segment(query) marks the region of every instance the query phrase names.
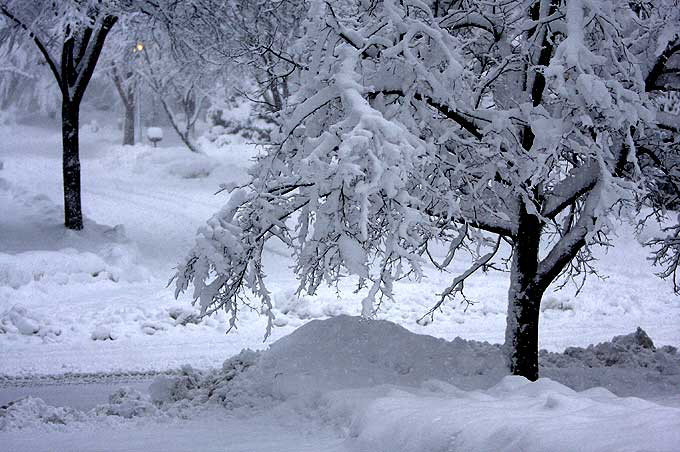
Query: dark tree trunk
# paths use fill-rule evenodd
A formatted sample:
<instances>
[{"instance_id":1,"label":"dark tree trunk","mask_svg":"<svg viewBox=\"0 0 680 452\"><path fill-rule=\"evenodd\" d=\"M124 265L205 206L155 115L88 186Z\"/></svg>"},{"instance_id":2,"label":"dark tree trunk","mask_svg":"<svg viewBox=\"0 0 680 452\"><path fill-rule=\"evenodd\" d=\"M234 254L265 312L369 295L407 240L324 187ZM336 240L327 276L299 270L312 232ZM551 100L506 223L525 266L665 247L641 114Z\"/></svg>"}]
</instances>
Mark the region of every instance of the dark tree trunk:
<instances>
[{"instance_id":1,"label":"dark tree trunk","mask_svg":"<svg viewBox=\"0 0 680 452\"><path fill-rule=\"evenodd\" d=\"M79 145L79 107L100 55L107 35L119 19L112 15L94 16L99 11L93 7L87 11L92 13L91 21L83 20L73 25L65 25L60 62L54 60L45 43L29 29L25 23L0 2L0 12L28 33L42 55L53 74L62 94L63 188L64 193L65 225L68 229L79 230L83 229L83 222L81 206ZM57 2L53 2L52 8L56 8ZM93 28L88 24L95 24Z\"/></svg>"},{"instance_id":2,"label":"dark tree trunk","mask_svg":"<svg viewBox=\"0 0 680 452\"><path fill-rule=\"evenodd\" d=\"M540 238L541 234L541 223L537 216L528 213L522 203L520 210L518 232L514 238L513 257L510 277L511 281L508 297L508 310L505 342L505 346L511 372L515 375L521 375L534 382L539 377L538 360L538 333L540 305L544 289L537 279Z\"/></svg>"},{"instance_id":3,"label":"dark tree trunk","mask_svg":"<svg viewBox=\"0 0 680 452\"><path fill-rule=\"evenodd\" d=\"M62 129L63 151L63 180L65 223L66 227L73 230L79 230L83 229L83 222L81 206L81 190L80 171L79 148L79 104L64 99L62 103Z\"/></svg>"},{"instance_id":4,"label":"dark tree trunk","mask_svg":"<svg viewBox=\"0 0 680 452\"><path fill-rule=\"evenodd\" d=\"M135 112L134 99L130 103L125 105L124 125L123 136L123 145L135 145Z\"/></svg>"}]
</instances>

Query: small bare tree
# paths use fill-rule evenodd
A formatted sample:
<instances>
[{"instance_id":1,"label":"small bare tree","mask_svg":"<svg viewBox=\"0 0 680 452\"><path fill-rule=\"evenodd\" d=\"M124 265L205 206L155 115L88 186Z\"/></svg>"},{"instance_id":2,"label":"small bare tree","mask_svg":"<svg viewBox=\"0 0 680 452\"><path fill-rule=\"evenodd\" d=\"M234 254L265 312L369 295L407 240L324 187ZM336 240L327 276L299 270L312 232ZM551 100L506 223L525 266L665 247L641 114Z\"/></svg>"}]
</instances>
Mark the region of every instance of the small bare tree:
<instances>
[{"instance_id":1,"label":"small bare tree","mask_svg":"<svg viewBox=\"0 0 680 452\"><path fill-rule=\"evenodd\" d=\"M65 219L65 226L70 229L81 230L83 226L80 185L79 130L80 104L91 78L108 34L119 18L110 4L97 1L68 1L57 2L42 0L27 2L23 0L2 0L0 4L0 12L5 18L3 26L12 29L11 36L18 35L32 42L49 67L58 85L62 97L61 110L63 151L63 176Z\"/></svg>"}]
</instances>

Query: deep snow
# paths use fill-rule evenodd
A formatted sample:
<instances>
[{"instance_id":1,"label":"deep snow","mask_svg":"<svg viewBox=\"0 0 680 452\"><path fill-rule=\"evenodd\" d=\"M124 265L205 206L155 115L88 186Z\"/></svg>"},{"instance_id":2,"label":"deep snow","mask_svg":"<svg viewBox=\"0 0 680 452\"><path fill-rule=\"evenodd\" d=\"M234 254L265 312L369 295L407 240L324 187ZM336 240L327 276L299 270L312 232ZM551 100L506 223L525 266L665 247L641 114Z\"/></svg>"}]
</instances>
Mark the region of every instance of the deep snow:
<instances>
[{"instance_id":1,"label":"deep snow","mask_svg":"<svg viewBox=\"0 0 680 452\"><path fill-rule=\"evenodd\" d=\"M87 412L48 406L41 399L24 398L0 410L0 431L11 447L25 448L17 432L30 431L44 443L54 445L52 438L61 439L64 450L81 444L83 432L100 431L104 425L115 431L145 425L153 450L167 450L167 438L158 443L159 431L165 432L168 424L191 429L192 435L201 435L201 448L228 440L218 423L216 432L196 431L195 419L207 419L208 426L221 419L228 432L243 421L257 425L267 418L272 421L268 435L280 435L281 450L305 437L315 443L310 450L383 451L437 451L452 450L497 451L590 451L674 451L680 440L680 407L668 407L637 398L621 398L600 386L578 392L568 387L589 366L595 372L614 367L627 372L628 377L645 383L657 394L674 394L680 384L680 357L674 349L657 349L641 330L587 350L545 357L542 370L551 370L553 379L542 378L532 383L521 377L508 376L500 363L498 346L459 339L450 342L411 332L391 322L340 316L324 320L313 320L261 352L246 350L224 362L222 369L204 372L185 367L181 375L159 377L150 385L150 397L128 387L113 392L108 401ZM117 441L116 447L134 448L139 440L135 435ZM110 438L110 433L84 442L95 449ZM270 445L259 443L252 450L272 450ZM611 381L613 391L630 389ZM644 359L637 359L641 348L648 352ZM571 367L550 367L564 364L571 360ZM248 429L238 434L253 435ZM180 450L175 443L169 450Z\"/></svg>"},{"instance_id":2,"label":"deep snow","mask_svg":"<svg viewBox=\"0 0 680 452\"><path fill-rule=\"evenodd\" d=\"M574 438L590 438L593 450L630 450L647 440L646 450L669 450L680 429L677 412L639 399L620 399L599 388L576 393L556 381L581 391L600 385L621 396L634 395L680 407L674 360L662 364L662 345L680 345L680 305L667 282L659 280L630 228L624 225L613 249L598 251L600 271L609 279L591 279L577 298L572 287L545 296L540 329L541 346L552 352L604 342L642 326L658 347L651 362L648 348L640 347L633 366L625 352L604 368L599 356L616 357L617 343L555 355L543 353L543 375L551 379L531 385L504 378L496 347L454 338L502 343L508 282L506 273L491 273L475 277L466 284L468 296L478 303L469 307L449 303L426 327L415 322L431 307L436 295L468 263L464 258L449 275L429 268L426 280L395 284L396 301L386 302L378 316L422 335L414 341L389 342L389 337L407 332L394 324L382 324L379 335L365 335L364 361L356 362L356 351L331 328L296 330L310 335L303 341L287 337L273 347L252 370L276 369L276 390L267 394L267 410L259 411L262 390L255 391L258 402L238 404L238 416L220 409L209 415L180 410L188 419L155 415L119 422L116 416L68 424L58 436L41 422L21 431L0 433L0 440L14 450L91 450L136 449L146 441L145 450L188 450L182 432L191 432L200 450L260 450L302 450L306 440L310 450L425 450L439 443L472 451L494 446L508 450L567 450L573 442L558 444L561 432ZM186 363L194 367L188 374L207 375L245 348L262 349L314 318L360 313L362 294L354 294L351 280L339 283L340 293L329 287L314 296L297 297L287 252L274 242L267 249L266 266L277 315L273 337L262 343L265 323L255 312L242 312L238 329L225 336L226 319L220 316L198 321L186 295L175 301L167 284L177 260L191 245L196 229L229 198L225 193L214 196L221 183L244 181L246 168L258 149L235 137L231 145L216 149L205 142L206 155L195 156L180 147L118 146L119 132L109 128L85 129L82 136L83 200L87 223L85 231L76 233L62 229L59 133L53 126L11 125L0 129L0 394L5 402L19 384L29 388L45 379L101 382L108 374L152 376L161 371L177 372ZM77 406L86 411L102 401L117 383L117 376L89 401ZM21 418L30 420L36 411L53 409L31 400ZM405 351L422 358L416 365L396 358L385 368L387 356L404 356ZM62 382L34 391L49 400L51 387L58 391ZM444 338L460 347L447 355ZM509 418L511 410L526 412L528 417ZM124 430L130 441L111 443ZM313 389L313 397L295 393L299 388ZM592 439L599 425L598 440L613 439L607 446ZM315 357L326 357L325 366L314 365ZM430 438L434 443L409 442L414 438ZM314 418L313 427L303 427L309 418ZM553 423L559 417L570 427ZM253 434L262 439L247 444ZM317 345L313 355L305 347ZM446 383L424 383L429 378Z\"/></svg>"}]
</instances>

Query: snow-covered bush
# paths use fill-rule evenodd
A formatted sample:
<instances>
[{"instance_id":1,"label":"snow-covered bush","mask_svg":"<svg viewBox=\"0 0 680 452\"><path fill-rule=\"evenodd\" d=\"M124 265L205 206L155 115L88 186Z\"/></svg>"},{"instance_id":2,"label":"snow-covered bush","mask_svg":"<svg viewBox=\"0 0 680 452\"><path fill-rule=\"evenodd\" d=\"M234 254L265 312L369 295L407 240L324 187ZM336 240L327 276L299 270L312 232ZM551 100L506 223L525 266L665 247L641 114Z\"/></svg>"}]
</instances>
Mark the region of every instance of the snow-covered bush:
<instances>
[{"instance_id":1,"label":"snow-covered bush","mask_svg":"<svg viewBox=\"0 0 680 452\"><path fill-rule=\"evenodd\" d=\"M16 305L8 309L0 312L0 334L17 334L29 336L37 336L47 340L51 340L55 339L63 333L60 328L52 326L50 320L46 319L40 318L31 313L24 307Z\"/></svg>"},{"instance_id":2,"label":"snow-covered bush","mask_svg":"<svg viewBox=\"0 0 680 452\"><path fill-rule=\"evenodd\" d=\"M213 159L204 155L192 155L194 154L176 160L168 165L167 170L170 174L185 179L193 179L204 178L210 175L213 170L217 166L217 162Z\"/></svg>"},{"instance_id":3,"label":"snow-covered bush","mask_svg":"<svg viewBox=\"0 0 680 452\"><path fill-rule=\"evenodd\" d=\"M647 368L656 370L662 374L675 375L680 375L680 358L675 347L667 346L656 348L644 330L638 328L636 332L626 335L616 336L611 341L589 346L587 348L569 347L562 353L555 353L541 352L541 359L544 366L565 368L566 367L579 367L598 368L605 367L628 368Z\"/></svg>"},{"instance_id":4,"label":"snow-covered bush","mask_svg":"<svg viewBox=\"0 0 680 452\"><path fill-rule=\"evenodd\" d=\"M86 419L86 415L82 412L68 407L55 407L47 405L44 401L38 398L30 397L25 397L0 407L0 431L10 431L39 426L45 424L58 427L73 422L82 421Z\"/></svg>"},{"instance_id":5,"label":"snow-covered bush","mask_svg":"<svg viewBox=\"0 0 680 452\"><path fill-rule=\"evenodd\" d=\"M100 341L117 340L118 336L111 328L109 325L103 324L95 326L90 336L93 341Z\"/></svg>"},{"instance_id":6,"label":"snow-covered bush","mask_svg":"<svg viewBox=\"0 0 680 452\"><path fill-rule=\"evenodd\" d=\"M109 396L109 403L105 405L100 405L93 410L96 414L102 416L117 416L125 418L130 418L144 416L148 416L156 414L158 410L151 402L148 396L144 396L138 391L128 387L124 387L117 390Z\"/></svg>"},{"instance_id":7,"label":"snow-covered bush","mask_svg":"<svg viewBox=\"0 0 680 452\"><path fill-rule=\"evenodd\" d=\"M230 145L236 135L246 141L260 143L269 142L273 126L258 115L254 109L251 103L241 98L241 102L236 105L232 102L221 108L214 107L209 110L207 116L209 124L209 128L206 133L206 138L220 147Z\"/></svg>"}]
</instances>

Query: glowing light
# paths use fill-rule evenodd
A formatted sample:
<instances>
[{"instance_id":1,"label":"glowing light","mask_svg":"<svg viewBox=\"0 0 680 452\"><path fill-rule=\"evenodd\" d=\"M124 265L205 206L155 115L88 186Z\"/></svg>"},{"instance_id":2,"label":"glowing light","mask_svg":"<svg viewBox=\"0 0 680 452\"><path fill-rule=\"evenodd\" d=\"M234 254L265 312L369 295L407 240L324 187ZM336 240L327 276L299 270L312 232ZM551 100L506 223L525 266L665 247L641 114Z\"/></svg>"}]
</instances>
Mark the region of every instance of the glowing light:
<instances>
[{"instance_id":1,"label":"glowing light","mask_svg":"<svg viewBox=\"0 0 680 452\"><path fill-rule=\"evenodd\" d=\"M135 47L133 51L140 52L144 50L144 45L140 42L138 42Z\"/></svg>"}]
</instances>

